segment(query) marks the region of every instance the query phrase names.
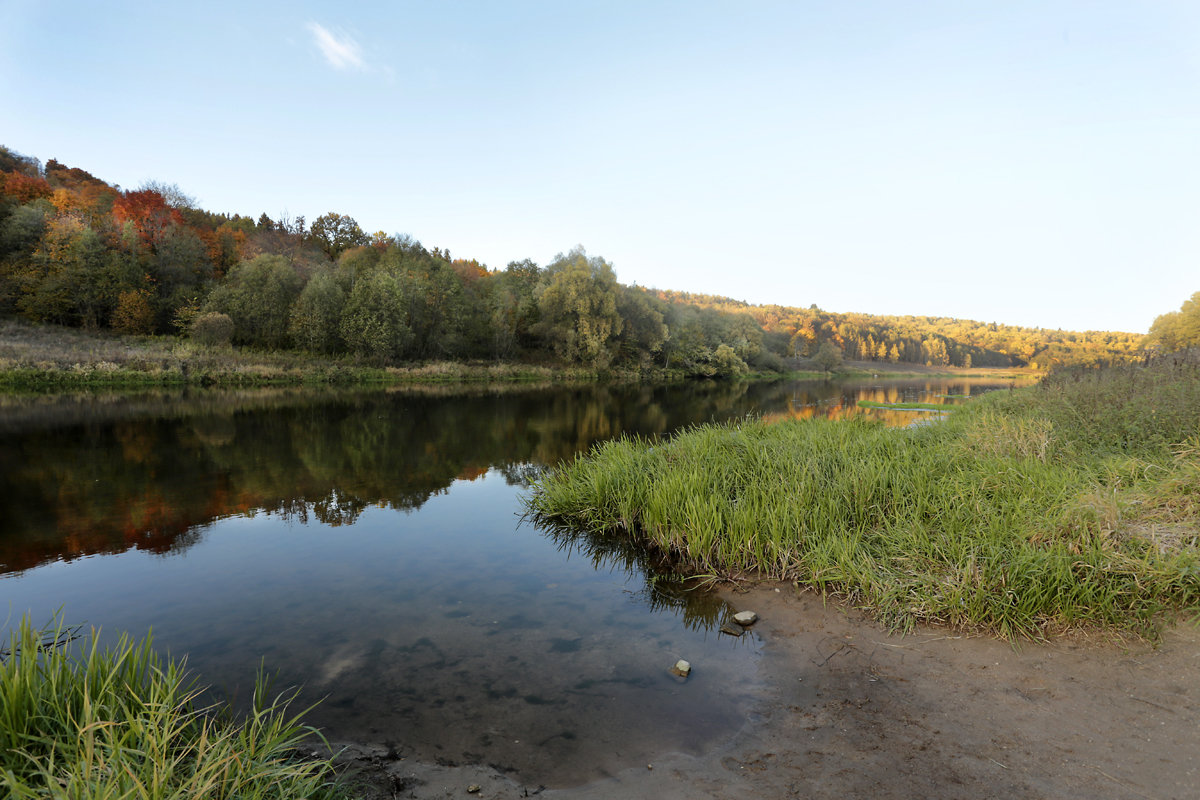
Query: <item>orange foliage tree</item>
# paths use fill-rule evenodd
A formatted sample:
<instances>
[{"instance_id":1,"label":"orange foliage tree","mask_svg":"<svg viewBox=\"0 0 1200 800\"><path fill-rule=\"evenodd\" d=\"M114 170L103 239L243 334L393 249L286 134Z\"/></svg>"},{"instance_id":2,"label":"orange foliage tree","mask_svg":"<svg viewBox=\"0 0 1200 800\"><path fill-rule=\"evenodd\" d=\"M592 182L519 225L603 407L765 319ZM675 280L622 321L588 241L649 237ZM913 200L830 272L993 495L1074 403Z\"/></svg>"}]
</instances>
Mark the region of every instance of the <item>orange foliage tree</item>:
<instances>
[{"instance_id":1,"label":"orange foliage tree","mask_svg":"<svg viewBox=\"0 0 1200 800\"><path fill-rule=\"evenodd\" d=\"M133 224L144 243L153 245L171 224L183 224L182 217L177 210L169 206L161 194L154 190L125 191L113 202L113 216L118 225L128 222Z\"/></svg>"}]
</instances>

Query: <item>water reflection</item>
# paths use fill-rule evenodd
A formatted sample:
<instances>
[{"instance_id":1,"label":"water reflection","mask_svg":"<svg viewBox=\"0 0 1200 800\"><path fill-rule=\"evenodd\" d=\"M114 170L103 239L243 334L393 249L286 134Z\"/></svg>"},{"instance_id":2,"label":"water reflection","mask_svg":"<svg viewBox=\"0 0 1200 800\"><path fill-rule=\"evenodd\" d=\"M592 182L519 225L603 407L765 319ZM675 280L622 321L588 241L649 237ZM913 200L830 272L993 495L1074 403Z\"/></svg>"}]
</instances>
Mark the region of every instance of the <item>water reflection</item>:
<instances>
[{"instance_id":1,"label":"water reflection","mask_svg":"<svg viewBox=\"0 0 1200 800\"><path fill-rule=\"evenodd\" d=\"M0 572L18 572L49 561L136 548L162 554L178 553L194 545L209 522L227 517L267 511L335 526L350 525L370 506L416 510L456 480L470 480L496 468L514 485L599 441L624 433L658 436L687 424L760 414L768 418L844 417L867 412L895 425L911 423L913 412L862 411L856 400L954 402L981 389L979 383L934 381L836 383L837 382L703 383L669 387L482 388L458 394L441 387L384 391L280 390L92 395L0 399Z\"/></svg>"},{"instance_id":2,"label":"water reflection","mask_svg":"<svg viewBox=\"0 0 1200 800\"><path fill-rule=\"evenodd\" d=\"M585 531L544 523L537 528L568 557L583 556L596 571L619 572L640 578L642 586L633 592L643 605L654 611L669 610L689 629L716 630L723 624L731 621L733 611L715 595L706 590L706 580L677 573L671 559L626 537L614 533Z\"/></svg>"},{"instance_id":3,"label":"water reflection","mask_svg":"<svg viewBox=\"0 0 1200 800\"><path fill-rule=\"evenodd\" d=\"M714 632L731 612L720 600L671 574L671 565L623 540L519 525L521 486L543 469L615 434L664 435L689 424L741 417L848 413L859 397L909 399L975 392L976 386L919 381L905 389L868 383L691 384L671 387L479 387L464 393L434 390L194 392L0 398L0 598L12 621L26 611L43 621L61 606L66 619L139 635L153 627L159 647L188 657L192 670L223 694L246 697L256 668L265 661L285 685L304 685L303 703L321 701L309 718L335 740L390 743L400 754L430 760L495 764L534 784L567 785L652 758L666 749L701 752L740 727L754 693L755 636L734 639ZM697 665L693 676L680 685L666 670L680 657Z\"/></svg>"}]
</instances>

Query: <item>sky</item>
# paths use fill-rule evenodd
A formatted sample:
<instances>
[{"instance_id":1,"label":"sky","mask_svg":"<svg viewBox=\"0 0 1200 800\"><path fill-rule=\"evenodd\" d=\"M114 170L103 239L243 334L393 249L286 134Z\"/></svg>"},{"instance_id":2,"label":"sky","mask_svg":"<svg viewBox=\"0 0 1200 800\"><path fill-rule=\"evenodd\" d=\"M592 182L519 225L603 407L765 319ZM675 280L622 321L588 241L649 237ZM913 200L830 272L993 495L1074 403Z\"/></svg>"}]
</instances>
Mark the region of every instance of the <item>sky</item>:
<instances>
[{"instance_id":1,"label":"sky","mask_svg":"<svg viewBox=\"0 0 1200 800\"><path fill-rule=\"evenodd\" d=\"M528 257L542 265L578 245L612 263L620 282L834 311L955 317L1047 328L1141 332L1200 288L1200 2L992 0L844 2L589 2L210 2L202 3L0 0L0 144L45 161L53 158L131 190L150 179L178 186L208 210L255 216L349 214L368 232L401 233L496 269Z\"/></svg>"}]
</instances>

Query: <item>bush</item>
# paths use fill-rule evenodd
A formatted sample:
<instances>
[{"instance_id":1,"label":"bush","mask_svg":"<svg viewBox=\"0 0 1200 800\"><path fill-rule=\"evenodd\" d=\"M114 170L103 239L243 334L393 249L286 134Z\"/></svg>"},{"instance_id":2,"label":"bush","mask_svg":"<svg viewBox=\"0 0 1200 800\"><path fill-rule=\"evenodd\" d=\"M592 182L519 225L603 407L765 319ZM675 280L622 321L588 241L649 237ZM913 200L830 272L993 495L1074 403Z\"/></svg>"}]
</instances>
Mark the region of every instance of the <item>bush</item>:
<instances>
[{"instance_id":1,"label":"bush","mask_svg":"<svg viewBox=\"0 0 1200 800\"><path fill-rule=\"evenodd\" d=\"M783 358L776 353L763 348L751 361L749 365L757 371L762 372L784 372L786 368Z\"/></svg>"},{"instance_id":2,"label":"bush","mask_svg":"<svg viewBox=\"0 0 1200 800\"><path fill-rule=\"evenodd\" d=\"M829 372L842 365L843 358L843 350L830 342L826 341L820 347L814 358L815 363L822 371Z\"/></svg>"},{"instance_id":3,"label":"bush","mask_svg":"<svg viewBox=\"0 0 1200 800\"><path fill-rule=\"evenodd\" d=\"M234 330L233 320L227 314L216 312L201 313L193 319L190 326L190 334L191 338L207 346L216 346L227 345L231 340Z\"/></svg>"},{"instance_id":4,"label":"bush","mask_svg":"<svg viewBox=\"0 0 1200 800\"><path fill-rule=\"evenodd\" d=\"M116 308L112 318L112 328L117 332L129 334L148 334L153 330L154 322L154 311L150 303L150 293L143 289L122 292L119 296Z\"/></svg>"},{"instance_id":5,"label":"bush","mask_svg":"<svg viewBox=\"0 0 1200 800\"><path fill-rule=\"evenodd\" d=\"M718 346L713 355L712 361L716 371L715 377L724 378L730 378L745 374L748 370L747 365L736 353L732 347L724 344Z\"/></svg>"}]
</instances>

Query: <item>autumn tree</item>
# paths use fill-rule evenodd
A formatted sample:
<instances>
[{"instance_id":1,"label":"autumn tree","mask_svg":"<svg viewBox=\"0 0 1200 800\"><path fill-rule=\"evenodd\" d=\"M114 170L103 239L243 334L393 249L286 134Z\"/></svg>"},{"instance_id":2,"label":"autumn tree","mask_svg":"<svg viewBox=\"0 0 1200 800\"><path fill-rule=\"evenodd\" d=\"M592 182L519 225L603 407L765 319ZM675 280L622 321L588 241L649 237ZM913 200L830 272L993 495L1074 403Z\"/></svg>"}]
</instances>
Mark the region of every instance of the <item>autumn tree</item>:
<instances>
[{"instance_id":1,"label":"autumn tree","mask_svg":"<svg viewBox=\"0 0 1200 800\"><path fill-rule=\"evenodd\" d=\"M29 175L17 172L0 173L0 193L11 197L19 203L28 203L40 198L50 198L54 192L49 183L43 178L37 175Z\"/></svg>"},{"instance_id":2,"label":"autumn tree","mask_svg":"<svg viewBox=\"0 0 1200 800\"><path fill-rule=\"evenodd\" d=\"M0 172L17 172L32 176L41 176L43 172L40 161L36 158L19 153L5 146L0 145Z\"/></svg>"},{"instance_id":3,"label":"autumn tree","mask_svg":"<svg viewBox=\"0 0 1200 800\"><path fill-rule=\"evenodd\" d=\"M128 222L132 223L146 244L153 246L163 231L173 224L183 224L183 219L179 212L168 204L163 196L154 190L141 190L123 193L115 199L113 206L113 217L118 225Z\"/></svg>"},{"instance_id":4,"label":"autumn tree","mask_svg":"<svg viewBox=\"0 0 1200 800\"><path fill-rule=\"evenodd\" d=\"M138 191L143 192L151 192L159 195L169 207L176 209L195 209L197 205L195 198L187 194L176 184L169 184L159 181L151 180L145 182L139 186Z\"/></svg>"}]
</instances>

